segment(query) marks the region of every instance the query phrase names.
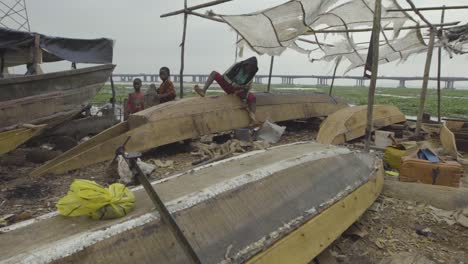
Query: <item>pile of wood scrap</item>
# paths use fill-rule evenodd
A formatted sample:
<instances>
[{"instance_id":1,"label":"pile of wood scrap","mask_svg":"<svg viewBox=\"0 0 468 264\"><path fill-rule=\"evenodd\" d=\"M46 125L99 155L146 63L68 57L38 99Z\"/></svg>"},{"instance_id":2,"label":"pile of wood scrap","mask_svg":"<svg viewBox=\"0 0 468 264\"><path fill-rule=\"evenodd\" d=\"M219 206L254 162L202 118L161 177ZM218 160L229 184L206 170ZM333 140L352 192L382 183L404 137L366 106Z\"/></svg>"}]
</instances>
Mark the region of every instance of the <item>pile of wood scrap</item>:
<instances>
[{"instance_id":1,"label":"pile of wood scrap","mask_svg":"<svg viewBox=\"0 0 468 264\"><path fill-rule=\"evenodd\" d=\"M257 141L251 142L241 141L236 139L232 139L222 144L210 143L212 144L207 144L199 142L192 144L192 148L196 150L190 153L201 158L191 164L195 165L199 165L226 158L237 153L243 153L248 151L257 150L262 150L267 148L271 145L264 141Z\"/></svg>"}]
</instances>

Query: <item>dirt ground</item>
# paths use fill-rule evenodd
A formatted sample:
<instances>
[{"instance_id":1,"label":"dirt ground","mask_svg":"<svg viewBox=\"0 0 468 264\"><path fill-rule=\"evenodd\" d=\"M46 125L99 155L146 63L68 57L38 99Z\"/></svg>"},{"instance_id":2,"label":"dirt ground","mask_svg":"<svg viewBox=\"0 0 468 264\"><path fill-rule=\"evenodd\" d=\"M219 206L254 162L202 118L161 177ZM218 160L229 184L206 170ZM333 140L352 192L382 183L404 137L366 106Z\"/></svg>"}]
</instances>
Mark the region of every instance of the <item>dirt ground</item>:
<instances>
[{"instance_id":1,"label":"dirt ground","mask_svg":"<svg viewBox=\"0 0 468 264\"><path fill-rule=\"evenodd\" d=\"M361 263L366 264L379 263L386 257L399 253L417 254L419 258L426 257L428 261L436 263L452 263L457 264L468 263L468 229L457 224L450 226L444 222L439 222L432 216L430 207L424 204L417 204L411 201L404 201L381 196L376 202L361 218L356 224L329 247L329 251L335 263ZM66 194L69 186L74 179L90 179L104 185L108 184L110 179L106 174L108 162L98 164L63 175L48 175L41 177L29 177L29 172L41 165L28 161L29 149L21 148L9 154L0 157L0 217L11 214L18 215L26 213L32 218L55 210L55 203ZM190 154L192 150L189 142L173 144L159 148L144 154L143 160L148 161L156 159L174 162L173 166L166 168L158 168L151 177L155 179L163 178L178 172L181 172L193 167L192 162L198 159ZM276 145L315 139L319 127L320 119L306 122L297 121L284 123L287 129L281 140ZM328 263L317 259L314 263ZM421 230L430 231L423 234L419 234ZM422 262L416 263L427 263L424 258Z\"/></svg>"}]
</instances>

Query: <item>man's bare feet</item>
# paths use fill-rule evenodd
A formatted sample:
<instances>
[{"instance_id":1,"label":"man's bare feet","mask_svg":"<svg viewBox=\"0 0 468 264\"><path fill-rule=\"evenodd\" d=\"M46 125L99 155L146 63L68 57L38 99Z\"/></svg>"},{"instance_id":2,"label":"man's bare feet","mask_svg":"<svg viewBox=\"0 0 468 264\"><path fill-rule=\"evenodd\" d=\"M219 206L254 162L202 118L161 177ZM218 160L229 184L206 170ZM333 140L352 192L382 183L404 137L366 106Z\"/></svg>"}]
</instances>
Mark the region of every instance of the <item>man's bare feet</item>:
<instances>
[{"instance_id":1,"label":"man's bare feet","mask_svg":"<svg viewBox=\"0 0 468 264\"><path fill-rule=\"evenodd\" d=\"M194 86L194 91L199 95L202 97L205 97L205 92L197 85Z\"/></svg>"}]
</instances>

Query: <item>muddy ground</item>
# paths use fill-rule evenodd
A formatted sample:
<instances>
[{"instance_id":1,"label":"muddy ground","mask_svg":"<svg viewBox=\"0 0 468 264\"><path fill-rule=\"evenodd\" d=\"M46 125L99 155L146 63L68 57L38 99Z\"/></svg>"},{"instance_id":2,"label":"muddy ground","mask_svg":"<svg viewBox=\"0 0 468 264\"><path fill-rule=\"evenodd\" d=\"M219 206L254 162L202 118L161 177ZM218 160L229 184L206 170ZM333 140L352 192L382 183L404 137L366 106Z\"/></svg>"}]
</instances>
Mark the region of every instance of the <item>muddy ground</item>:
<instances>
[{"instance_id":1,"label":"muddy ground","mask_svg":"<svg viewBox=\"0 0 468 264\"><path fill-rule=\"evenodd\" d=\"M468 229L457 224L450 226L444 222L439 222L430 214L430 210L427 205L380 196L373 207L365 213L353 227L330 246L328 252L332 257L333 262L323 261L314 263L361 263L366 264L379 263L386 257L399 253L412 254L422 261L416 263L452 263L457 264L468 263ZM55 210L55 203L66 194L69 186L74 179L90 179L104 185L108 184L112 179L106 174L107 162L94 165L62 175L48 175L41 177L29 177L28 172L41 165L30 161L30 150L26 148L21 148L11 153L0 157L0 216L12 214L17 215L38 216ZM164 161L170 160L174 162L174 166L167 168L159 168L151 177L155 179L163 178L178 172L184 171L192 167L192 162L199 159L191 154L190 142L181 142L158 148L143 155L143 160L147 161L157 159ZM280 141L276 145L315 139L320 121L319 119L306 122L289 122L282 124L287 126L286 132ZM419 234L421 229L430 230L429 234Z\"/></svg>"}]
</instances>

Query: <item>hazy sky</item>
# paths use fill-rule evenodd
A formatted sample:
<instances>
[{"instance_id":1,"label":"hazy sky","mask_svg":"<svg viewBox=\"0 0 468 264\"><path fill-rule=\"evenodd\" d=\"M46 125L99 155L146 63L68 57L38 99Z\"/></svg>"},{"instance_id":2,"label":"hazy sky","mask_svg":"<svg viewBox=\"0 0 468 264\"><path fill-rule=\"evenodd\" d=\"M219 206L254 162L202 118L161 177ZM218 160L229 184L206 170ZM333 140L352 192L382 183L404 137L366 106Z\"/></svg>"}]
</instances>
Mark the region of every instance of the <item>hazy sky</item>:
<instances>
[{"instance_id":1,"label":"hazy sky","mask_svg":"<svg viewBox=\"0 0 468 264\"><path fill-rule=\"evenodd\" d=\"M98 0L82 0L78 1L66 0L26 0L31 24L31 30L51 35L85 38L107 37L117 40L114 52L114 62L118 65L114 73L128 73L155 72L162 66L169 66L173 72L178 72L180 65L180 45L182 33L182 16L160 19L160 14L183 8L183 0ZM186 73L207 73L214 69L223 71L234 62L235 44L235 34L227 25L191 16L189 20L186 47ZM274 72L280 74L331 74L333 65L323 62L310 63L306 56L293 51L288 51L276 59ZM222 14L236 14L264 9L287 1L267 0L236 0L213 8L215 12ZM411 76L422 75L425 55L412 56L405 64L386 64L380 68L380 75L400 75ZM450 60L446 57L443 70L443 76L468 76L468 54ZM458 5L466 4L466 0L412 0L419 6ZM468 10L454 11L446 12L446 22L458 21L468 23ZM268 73L269 56L260 56L260 73ZM440 19L440 11L424 13L432 21L437 24ZM209 1L189 0L189 6ZM348 74L362 74L362 69L356 69ZM436 61L433 62L433 72L435 76Z\"/></svg>"}]
</instances>

